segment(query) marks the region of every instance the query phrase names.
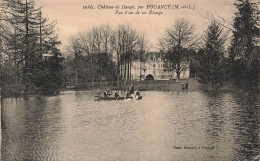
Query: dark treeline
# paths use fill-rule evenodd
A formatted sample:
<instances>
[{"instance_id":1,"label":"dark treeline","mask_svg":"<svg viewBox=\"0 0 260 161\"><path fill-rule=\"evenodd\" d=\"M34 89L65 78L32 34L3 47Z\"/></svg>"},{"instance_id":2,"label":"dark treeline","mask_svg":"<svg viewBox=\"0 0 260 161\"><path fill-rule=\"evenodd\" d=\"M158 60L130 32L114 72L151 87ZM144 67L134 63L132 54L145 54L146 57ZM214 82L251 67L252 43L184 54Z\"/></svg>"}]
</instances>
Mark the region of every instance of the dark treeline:
<instances>
[{"instance_id":1,"label":"dark treeline","mask_svg":"<svg viewBox=\"0 0 260 161\"><path fill-rule=\"evenodd\" d=\"M70 82L70 85L78 87L80 83L88 83L91 87L98 82L100 86L112 81L117 87L131 82L131 66L133 61L138 61L141 67L146 60L150 46L147 38L144 33L140 33L134 29L129 25L120 25L113 29L108 25L102 25L85 32L81 32L71 37L68 45L66 49L68 53L63 61L60 57L61 53L58 47L61 43L58 39L58 35L55 32L55 22L50 22L41 12L41 8L36 8L33 0L2 0L0 3L0 39L1 67L2 77L1 84L3 93L13 95L26 95L33 92L42 93L57 93L60 88ZM181 72L185 71L188 63L194 69L195 69L201 83L213 88L222 86L227 82L241 86L251 87L259 84L259 11L257 3L252 0L236 0L234 4L236 11L234 15L234 20L232 25L228 26L213 18L204 34L199 36L196 32L195 27L184 19L177 19L171 27L167 28L164 34L159 41L160 54L163 56L167 70L176 72L178 82Z\"/></svg>"},{"instance_id":2,"label":"dark treeline","mask_svg":"<svg viewBox=\"0 0 260 161\"><path fill-rule=\"evenodd\" d=\"M207 88L215 89L226 84L253 89L257 89L259 84L259 39L260 35L259 28L259 13L258 4L252 0L237 0L234 4L236 10L233 25L229 26L214 18L214 16L208 17L211 22L203 36L198 37L195 32L194 26L185 20L183 19L177 20L172 27L167 29L164 36L160 40L161 51L164 56L165 60L168 64L167 68L175 71L178 79L181 72L185 70L185 64L190 63L191 67L195 69L200 82L206 85Z\"/></svg>"},{"instance_id":3,"label":"dark treeline","mask_svg":"<svg viewBox=\"0 0 260 161\"><path fill-rule=\"evenodd\" d=\"M139 33L128 25L120 25L114 30L108 25L104 25L97 27L95 27L89 31L80 33L72 37L67 48L69 55L64 64L65 69L64 75L68 81L72 79L75 83L76 87L80 77L81 82L92 82L92 86L95 82L100 82L100 86L108 81L116 81L117 86L131 82L131 67L132 61L137 60L144 61L144 55L148 48L148 41L143 33Z\"/></svg>"},{"instance_id":4,"label":"dark treeline","mask_svg":"<svg viewBox=\"0 0 260 161\"><path fill-rule=\"evenodd\" d=\"M236 9L234 20L232 27L228 27L221 23L216 20L212 20L212 22L205 33L203 41L203 47L199 49L198 55L196 55L197 59L197 69L203 83L207 83L214 87L216 85L221 84L225 81L231 81L235 84L241 87L245 87L257 89L259 84L259 39L260 35L259 24L259 13L258 4L252 0L237 0L234 5ZM227 32L223 32L225 28L232 32L230 44L226 43L227 41ZM225 43L227 46L227 51L225 48Z\"/></svg>"},{"instance_id":5,"label":"dark treeline","mask_svg":"<svg viewBox=\"0 0 260 161\"><path fill-rule=\"evenodd\" d=\"M0 41L1 63L1 87L3 96L7 96L11 95L16 96L24 95L25 96L31 93L40 93L53 94L58 93L61 83L61 71L60 60L59 58L61 54L58 46L62 43L58 40L58 36L55 32L55 22L51 22L45 17L43 15L40 8L36 8L33 0L27 0L23 1L19 0L1 0L0 5Z\"/></svg>"}]
</instances>

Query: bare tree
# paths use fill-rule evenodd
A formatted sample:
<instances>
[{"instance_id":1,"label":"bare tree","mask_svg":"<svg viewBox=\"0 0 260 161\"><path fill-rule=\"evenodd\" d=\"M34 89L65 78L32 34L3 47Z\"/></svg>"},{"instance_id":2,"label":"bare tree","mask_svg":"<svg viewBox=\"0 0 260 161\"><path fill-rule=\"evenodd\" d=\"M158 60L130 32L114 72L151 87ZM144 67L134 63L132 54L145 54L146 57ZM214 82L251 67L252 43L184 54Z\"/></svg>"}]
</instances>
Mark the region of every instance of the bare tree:
<instances>
[{"instance_id":1,"label":"bare tree","mask_svg":"<svg viewBox=\"0 0 260 161\"><path fill-rule=\"evenodd\" d=\"M194 48L197 44L199 40L199 39L195 33L195 27L187 21L184 19L178 19L171 28L167 28L165 35L160 39L160 44L161 50L164 54L165 56L166 66L167 66L169 70L175 70L175 71L177 75L176 83L180 79L180 75L183 70L185 69L186 65L189 61L188 51Z\"/></svg>"},{"instance_id":2,"label":"bare tree","mask_svg":"<svg viewBox=\"0 0 260 161\"><path fill-rule=\"evenodd\" d=\"M88 81L90 79L92 83L92 86L94 86L94 81L95 77L96 73L95 75L96 70L94 65L96 60L95 56L94 47L94 38L93 33L89 32L83 32L78 34L79 42L80 43L79 47L82 51L84 53L82 53L85 58L83 63L84 65L82 70L84 70L85 76L88 77Z\"/></svg>"},{"instance_id":3,"label":"bare tree","mask_svg":"<svg viewBox=\"0 0 260 161\"><path fill-rule=\"evenodd\" d=\"M114 49L116 53L118 79L118 83L117 83L119 86L119 82L123 77L125 85L128 81L131 81L131 62L134 55L134 52L137 47L138 43L138 36L137 32L128 25L127 26L121 25L117 27L117 28L114 32L112 41L111 42Z\"/></svg>"},{"instance_id":4,"label":"bare tree","mask_svg":"<svg viewBox=\"0 0 260 161\"><path fill-rule=\"evenodd\" d=\"M78 37L71 37L70 40L70 44L67 48L67 49L69 53L74 55L74 60L73 67L75 71L75 86L79 85L78 84L78 71L80 68L80 63L79 63L81 55L82 55L82 51L80 47L80 43Z\"/></svg>"},{"instance_id":5,"label":"bare tree","mask_svg":"<svg viewBox=\"0 0 260 161\"><path fill-rule=\"evenodd\" d=\"M101 85L105 75L106 80L111 79L111 75L113 75L113 70L112 55L113 49L111 45L111 41L113 33L109 25L104 25L102 26L95 27L90 30L86 32L82 32L76 35L70 40L70 44L68 48L71 54L75 55L75 59L77 68L80 72L80 77L84 79L91 79L92 83L92 86L94 86L94 80L98 78Z\"/></svg>"},{"instance_id":6,"label":"bare tree","mask_svg":"<svg viewBox=\"0 0 260 161\"><path fill-rule=\"evenodd\" d=\"M107 85L108 76L111 75L113 81L113 76L112 69L111 69L113 65L110 60L112 60L112 56L113 48L111 44L112 40L113 32L110 26L108 24L100 27L101 31L102 39L102 51L103 57L102 55L103 65L102 63L103 69L103 74L105 74L106 79L106 83Z\"/></svg>"},{"instance_id":7,"label":"bare tree","mask_svg":"<svg viewBox=\"0 0 260 161\"><path fill-rule=\"evenodd\" d=\"M137 33L131 26L127 25L122 25L118 26L116 30L112 30L109 25L104 25L95 27L90 30L86 32L82 32L74 36L70 41L68 48L69 53L75 56L75 68L77 69L75 75L80 71L80 77L86 77L81 73L85 72L88 77L92 79L92 86L95 79L99 79L100 84L102 84L103 77L107 80L113 80L114 76L117 75L117 85L119 86L121 80L124 80L125 84L131 80L131 68L132 60L135 58L136 54L144 51L147 49L147 41L145 36ZM82 61L83 58L85 62ZM117 69L115 70L115 65Z\"/></svg>"},{"instance_id":8,"label":"bare tree","mask_svg":"<svg viewBox=\"0 0 260 161\"><path fill-rule=\"evenodd\" d=\"M142 79L142 63L145 61L146 57L145 53L147 53L150 48L149 42L145 34L146 33L141 33L140 35L139 33L138 39L137 52L136 50L137 54L138 55L136 55L139 60L140 64L139 67L140 65L140 82Z\"/></svg>"},{"instance_id":9,"label":"bare tree","mask_svg":"<svg viewBox=\"0 0 260 161\"><path fill-rule=\"evenodd\" d=\"M123 31L121 26L119 26L118 25L117 30L114 31L113 34L111 41L111 44L114 49L114 50L116 54L117 70L117 86L119 86L121 77L121 74L120 69L123 50L123 41L122 43L123 35Z\"/></svg>"}]
</instances>

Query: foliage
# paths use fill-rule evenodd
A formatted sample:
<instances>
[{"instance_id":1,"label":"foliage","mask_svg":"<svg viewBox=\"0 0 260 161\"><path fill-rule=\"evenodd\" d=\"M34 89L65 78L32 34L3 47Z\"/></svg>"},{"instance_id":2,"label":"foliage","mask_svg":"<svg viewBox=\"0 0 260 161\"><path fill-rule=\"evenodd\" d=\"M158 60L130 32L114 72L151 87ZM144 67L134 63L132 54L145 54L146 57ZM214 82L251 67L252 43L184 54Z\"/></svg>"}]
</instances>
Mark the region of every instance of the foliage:
<instances>
[{"instance_id":1,"label":"foliage","mask_svg":"<svg viewBox=\"0 0 260 161\"><path fill-rule=\"evenodd\" d=\"M215 85L215 84L220 82L223 80L224 70L224 59L225 61L224 54L225 50L224 45L225 44L227 35L223 33L223 29L217 22L213 21L209 26L206 32L205 32L203 48L198 52L198 63L197 68L199 76L202 82L212 84L210 85Z\"/></svg>"},{"instance_id":2,"label":"foliage","mask_svg":"<svg viewBox=\"0 0 260 161\"><path fill-rule=\"evenodd\" d=\"M60 43L58 36L55 32L55 22L49 23L48 19L43 17L40 8L35 8L34 0L28 0L24 1L16 0L3 0L1 3L1 11L5 13L4 22L2 20L0 30L2 31L1 40L1 54L3 57L2 69L8 67L16 77L10 80L3 80L4 87L6 92L12 86L20 86L19 95L26 95L30 93L36 93L40 91L45 91L46 94L55 93L60 89L58 84L52 82L61 82L61 76L60 59L58 58L61 54L58 48L57 48ZM7 71L2 70L3 75L8 75ZM44 57L47 53L48 58ZM46 81L48 78L51 80Z\"/></svg>"},{"instance_id":3,"label":"foliage","mask_svg":"<svg viewBox=\"0 0 260 161\"><path fill-rule=\"evenodd\" d=\"M230 59L233 71L233 75L235 80L239 81L248 81L253 80L259 83L259 39L260 35L259 24L259 13L258 4L252 0L237 0L234 5L237 10L235 13L235 16L233 26L234 30L233 31L233 36L231 45L230 50Z\"/></svg>"}]
</instances>

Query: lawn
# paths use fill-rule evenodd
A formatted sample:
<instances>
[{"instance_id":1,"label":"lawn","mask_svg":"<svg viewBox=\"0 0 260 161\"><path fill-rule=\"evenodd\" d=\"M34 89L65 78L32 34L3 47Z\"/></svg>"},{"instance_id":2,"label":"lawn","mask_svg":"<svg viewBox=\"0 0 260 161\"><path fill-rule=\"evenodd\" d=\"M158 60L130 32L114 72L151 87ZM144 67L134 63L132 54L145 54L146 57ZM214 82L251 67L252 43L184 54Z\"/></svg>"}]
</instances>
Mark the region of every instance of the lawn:
<instances>
[{"instance_id":1,"label":"lawn","mask_svg":"<svg viewBox=\"0 0 260 161\"><path fill-rule=\"evenodd\" d=\"M180 91L182 86L183 85L181 84L186 82L186 80L179 80L179 82L176 82L176 80L151 80L147 81L132 81L132 83L134 83L135 90L146 91ZM105 82L99 83L101 82L95 82L93 87L93 84L89 82L85 83L79 83L78 85L78 89L87 90L97 89L104 90L109 89L114 90L118 89L123 90L129 87L130 85L130 83L120 85L120 87L117 87L116 82ZM189 79L187 79L187 80L189 84L189 91L196 91L199 89L200 83L196 80L198 79L191 78Z\"/></svg>"}]
</instances>

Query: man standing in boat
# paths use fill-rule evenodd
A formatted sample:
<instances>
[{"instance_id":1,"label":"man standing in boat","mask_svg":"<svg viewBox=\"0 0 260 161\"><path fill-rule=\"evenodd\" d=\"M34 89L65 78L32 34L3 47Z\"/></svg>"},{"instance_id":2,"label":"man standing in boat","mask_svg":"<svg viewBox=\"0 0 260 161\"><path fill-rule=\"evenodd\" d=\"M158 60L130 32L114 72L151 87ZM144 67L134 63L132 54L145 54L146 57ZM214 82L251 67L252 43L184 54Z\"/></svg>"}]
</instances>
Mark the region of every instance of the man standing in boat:
<instances>
[{"instance_id":1,"label":"man standing in boat","mask_svg":"<svg viewBox=\"0 0 260 161\"><path fill-rule=\"evenodd\" d=\"M188 81L186 79L185 85L185 89L188 90L188 85L189 87Z\"/></svg>"},{"instance_id":2,"label":"man standing in boat","mask_svg":"<svg viewBox=\"0 0 260 161\"><path fill-rule=\"evenodd\" d=\"M131 85L129 88L129 95L133 97L134 97L134 86L132 82Z\"/></svg>"}]
</instances>

